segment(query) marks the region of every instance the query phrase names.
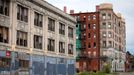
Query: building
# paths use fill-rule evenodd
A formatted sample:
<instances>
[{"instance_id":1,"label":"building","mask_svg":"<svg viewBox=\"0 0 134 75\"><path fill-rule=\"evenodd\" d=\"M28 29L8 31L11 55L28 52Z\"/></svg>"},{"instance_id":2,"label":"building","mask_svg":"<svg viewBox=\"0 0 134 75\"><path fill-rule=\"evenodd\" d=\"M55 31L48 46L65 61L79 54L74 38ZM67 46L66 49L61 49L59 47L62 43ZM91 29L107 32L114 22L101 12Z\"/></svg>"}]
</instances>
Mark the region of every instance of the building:
<instances>
[{"instance_id":1,"label":"building","mask_svg":"<svg viewBox=\"0 0 134 75\"><path fill-rule=\"evenodd\" d=\"M99 25L99 12L87 12L83 13L76 13L70 14L75 17L76 17L77 21L76 30L76 44L77 56L76 60L77 59L76 65L77 71L99 71L100 69L100 43L99 45L100 41L99 42L100 35L99 37L100 33L99 35L100 30Z\"/></svg>"},{"instance_id":2,"label":"building","mask_svg":"<svg viewBox=\"0 0 134 75\"><path fill-rule=\"evenodd\" d=\"M133 67L134 63L133 65L134 60L134 56L128 51L126 53L126 58L125 67L125 71L128 72L133 71L134 65Z\"/></svg>"},{"instance_id":3,"label":"building","mask_svg":"<svg viewBox=\"0 0 134 75\"><path fill-rule=\"evenodd\" d=\"M47 2L43 0L0 0L0 75L11 75L9 74L16 75L74 75L75 73L75 56L76 52L75 47L75 33L76 29L75 24L76 26L76 19L71 16L65 13Z\"/></svg>"},{"instance_id":4,"label":"building","mask_svg":"<svg viewBox=\"0 0 134 75\"><path fill-rule=\"evenodd\" d=\"M109 3L102 3L104 4L97 5L96 8L96 12L76 13L71 13L71 15L77 18L76 33L76 43L77 57L77 61L76 66L78 71L85 71L83 70L92 71L103 70L104 66L107 65L111 66L111 71L125 71L126 47L126 30L125 21L121 14L119 13L116 14L113 10L113 5Z\"/></svg>"},{"instance_id":5,"label":"building","mask_svg":"<svg viewBox=\"0 0 134 75\"><path fill-rule=\"evenodd\" d=\"M100 55L103 56L107 56L108 58L109 59L105 62L102 61L101 64L101 69L103 66L103 64L108 63L112 64L111 65L111 71L125 71L125 62L126 46L126 30L125 21L121 14L119 13L116 14L113 10L113 5L109 3L104 3L96 6L96 12L97 10L100 14L100 41L100 52L101 50Z\"/></svg>"}]
</instances>

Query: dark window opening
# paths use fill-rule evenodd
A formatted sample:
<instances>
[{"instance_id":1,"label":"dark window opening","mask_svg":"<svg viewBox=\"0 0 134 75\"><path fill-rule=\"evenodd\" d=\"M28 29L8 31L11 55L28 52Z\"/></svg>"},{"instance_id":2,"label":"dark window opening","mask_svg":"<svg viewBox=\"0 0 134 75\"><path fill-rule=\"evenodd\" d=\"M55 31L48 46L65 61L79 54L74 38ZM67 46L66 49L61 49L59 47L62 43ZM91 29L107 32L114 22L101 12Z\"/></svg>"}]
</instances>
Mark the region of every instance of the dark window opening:
<instances>
[{"instance_id":1,"label":"dark window opening","mask_svg":"<svg viewBox=\"0 0 134 75\"><path fill-rule=\"evenodd\" d=\"M34 48L41 49L42 49L42 36L34 35Z\"/></svg>"},{"instance_id":2,"label":"dark window opening","mask_svg":"<svg viewBox=\"0 0 134 75\"><path fill-rule=\"evenodd\" d=\"M40 14L36 12L34 14L34 25L41 27L42 27L43 21L43 15Z\"/></svg>"},{"instance_id":3,"label":"dark window opening","mask_svg":"<svg viewBox=\"0 0 134 75\"><path fill-rule=\"evenodd\" d=\"M54 20L50 18L48 18L48 30L53 31L55 31L55 20Z\"/></svg>"},{"instance_id":4,"label":"dark window opening","mask_svg":"<svg viewBox=\"0 0 134 75\"><path fill-rule=\"evenodd\" d=\"M28 40L27 32L17 31L17 36L16 34L17 40L16 41L17 45L27 47L27 42L28 42L27 38Z\"/></svg>"},{"instance_id":5,"label":"dark window opening","mask_svg":"<svg viewBox=\"0 0 134 75\"><path fill-rule=\"evenodd\" d=\"M55 40L51 39L48 39L48 51L53 51L54 53L55 49Z\"/></svg>"},{"instance_id":6,"label":"dark window opening","mask_svg":"<svg viewBox=\"0 0 134 75\"><path fill-rule=\"evenodd\" d=\"M61 23L59 23L59 34L65 35L65 25Z\"/></svg>"},{"instance_id":7,"label":"dark window opening","mask_svg":"<svg viewBox=\"0 0 134 75\"><path fill-rule=\"evenodd\" d=\"M68 44L68 54L73 54L73 45L72 44Z\"/></svg>"},{"instance_id":8,"label":"dark window opening","mask_svg":"<svg viewBox=\"0 0 134 75\"><path fill-rule=\"evenodd\" d=\"M69 27L68 28L68 37L74 38L73 37L73 28Z\"/></svg>"},{"instance_id":9,"label":"dark window opening","mask_svg":"<svg viewBox=\"0 0 134 75\"><path fill-rule=\"evenodd\" d=\"M9 42L9 28L1 26L0 27L0 42L7 43Z\"/></svg>"},{"instance_id":10,"label":"dark window opening","mask_svg":"<svg viewBox=\"0 0 134 75\"><path fill-rule=\"evenodd\" d=\"M61 53L65 53L65 43L63 42L59 42L59 52Z\"/></svg>"},{"instance_id":11,"label":"dark window opening","mask_svg":"<svg viewBox=\"0 0 134 75\"><path fill-rule=\"evenodd\" d=\"M28 8L24 7L20 5L18 5L17 10L17 19L25 22L28 22Z\"/></svg>"},{"instance_id":12,"label":"dark window opening","mask_svg":"<svg viewBox=\"0 0 134 75\"><path fill-rule=\"evenodd\" d=\"M9 9L10 5L10 0L0 0L0 14L2 14L8 16L9 16L9 11L10 7Z\"/></svg>"}]
</instances>

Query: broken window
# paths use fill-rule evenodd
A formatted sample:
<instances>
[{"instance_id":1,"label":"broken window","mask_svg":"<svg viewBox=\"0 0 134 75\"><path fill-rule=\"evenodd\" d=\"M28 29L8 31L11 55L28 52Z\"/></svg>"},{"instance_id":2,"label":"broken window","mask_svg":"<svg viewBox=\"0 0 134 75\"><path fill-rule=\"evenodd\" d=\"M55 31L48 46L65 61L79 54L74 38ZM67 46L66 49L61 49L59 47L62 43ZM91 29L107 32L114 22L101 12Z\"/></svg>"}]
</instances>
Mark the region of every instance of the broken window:
<instances>
[{"instance_id":1,"label":"broken window","mask_svg":"<svg viewBox=\"0 0 134 75\"><path fill-rule=\"evenodd\" d=\"M17 45L27 47L27 40L28 42L27 37L27 32L19 31L17 31L17 42L16 40Z\"/></svg>"},{"instance_id":2,"label":"broken window","mask_svg":"<svg viewBox=\"0 0 134 75\"><path fill-rule=\"evenodd\" d=\"M34 25L41 27L42 27L43 21L43 15L40 14L36 12L33 14L35 14L34 17Z\"/></svg>"},{"instance_id":3,"label":"broken window","mask_svg":"<svg viewBox=\"0 0 134 75\"><path fill-rule=\"evenodd\" d=\"M0 27L0 42L7 43L9 42L9 28L1 26Z\"/></svg>"},{"instance_id":4,"label":"broken window","mask_svg":"<svg viewBox=\"0 0 134 75\"><path fill-rule=\"evenodd\" d=\"M68 54L73 54L73 44L68 44Z\"/></svg>"},{"instance_id":5,"label":"broken window","mask_svg":"<svg viewBox=\"0 0 134 75\"><path fill-rule=\"evenodd\" d=\"M0 0L0 14L2 14L8 16L9 16L9 12L10 0Z\"/></svg>"},{"instance_id":6,"label":"broken window","mask_svg":"<svg viewBox=\"0 0 134 75\"><path fill-rule=\"evenodd\" d=\"M48 18L48 30L53 31L55 31L55 20L54 20L50 18Z\"/></svg>"},{"instance_id":7,"label":"broken window","mask_svg":"<svg viewBox=\"0 0 134 75\"><path fill-rule=\"evenodd\" d=\"M69 27L68 28L68 37L74 38L73 37L73 28Z\"/></svg>"},{"instance_id":8,"label":"broken window","mask_svg":"<svg viewBox=\"0 0 134 75\"><path fill-rule=\"evenodd\" d=\"M28 8L24 7L25 6L18 5L17 10L17 19L25 22L28 22Z\"/></svg>"},{"instance_id":9,"label":"broken window","mask_svg":"<svg viewBox=\"0 0 134 75\"><path fill-rule=\"evenodd\" d=\"M48 51L55 51L55 40L51 39L48 39Z\"/></svg>"},{"instance_id":10,"label":"broken window","mask_svg":"<svg viewBox=\"0 0 134 75\"><path fill-rule=\"evenodd\" d=\"M42 49L42 36L36 35L34 35L34 48L41 49Z\"/></svg>"},{"instance_id":11,"label":"broken window","mask_svg":"<svg viewBox=\"0 0 134 75\"><path fill-rule=\"evenodd\" d=\"M65 35L65 25L61 23L59 23L59 34Z\"/></svg>"},{"instance_id":12,"label":"broken window","mask_svg":"<svg viewBox=\"0 0 134 75\"><path fill-rule=\"evenodd\" d=\"M59 42L59 52L61 53L65 53L65 42Z\"/></svg>"}]
</instances>

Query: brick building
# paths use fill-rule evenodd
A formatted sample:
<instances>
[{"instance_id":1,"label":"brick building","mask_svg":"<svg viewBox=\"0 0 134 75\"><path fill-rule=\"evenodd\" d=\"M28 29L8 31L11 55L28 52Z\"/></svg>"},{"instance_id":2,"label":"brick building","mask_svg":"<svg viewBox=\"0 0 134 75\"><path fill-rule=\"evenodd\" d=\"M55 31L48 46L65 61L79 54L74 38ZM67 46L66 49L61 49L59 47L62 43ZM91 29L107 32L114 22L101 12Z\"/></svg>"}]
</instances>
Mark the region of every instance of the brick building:
<instances>
[{"instance_id":1,"label":"brick building","mask_svg":"<svg viewBox=\"0 0 134 75\"><path fill-rule=\"evenodd\" d=\"M82 71L99 71L100 67L100 46L99 41L100 43L99 34L100 30L99 25L99 12L87 12L85 13L75 13L70 15L74 16L77 20L76 31L76 42L77 58L77 62L76 64L77 70Z\"/></svg>"}]
</instances>

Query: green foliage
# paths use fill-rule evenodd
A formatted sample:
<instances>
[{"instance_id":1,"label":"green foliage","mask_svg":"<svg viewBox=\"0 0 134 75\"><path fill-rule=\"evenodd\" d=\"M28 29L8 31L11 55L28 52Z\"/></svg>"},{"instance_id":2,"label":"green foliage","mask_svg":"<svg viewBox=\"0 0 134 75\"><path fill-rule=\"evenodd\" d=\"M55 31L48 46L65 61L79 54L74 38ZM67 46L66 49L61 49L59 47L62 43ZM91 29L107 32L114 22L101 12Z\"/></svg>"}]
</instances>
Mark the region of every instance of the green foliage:
<instances>
[{"instance_id":1,"label":"green foliage","mask_svg":"<svg viewBox=\"0 0 134 75\"><path fill-rule=\"evenodd\" d=\"M101 72L82 72L78 74L76 75L107 75L105 73Z\"/></svg>"},{"instance_id":2,"label":"green foliage","mask_svg":"<svg viewBox=\"0 0 134 75\"><path fill-rule=\"evenodd\" d=\"M105 66L104 64L103 72L106 73L110 73L110 66L111 65L107 64Z\"/></svg>"},{"instance_id":3,"label":"green foliage","mask_svg":"<svg viewBox=\"0 0 134 75\"><path fill-rule=\"evenodd\" d=\"M81 72L76 75L89 75L89 72Z\"/></svg>"}]
</instances>

